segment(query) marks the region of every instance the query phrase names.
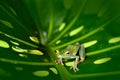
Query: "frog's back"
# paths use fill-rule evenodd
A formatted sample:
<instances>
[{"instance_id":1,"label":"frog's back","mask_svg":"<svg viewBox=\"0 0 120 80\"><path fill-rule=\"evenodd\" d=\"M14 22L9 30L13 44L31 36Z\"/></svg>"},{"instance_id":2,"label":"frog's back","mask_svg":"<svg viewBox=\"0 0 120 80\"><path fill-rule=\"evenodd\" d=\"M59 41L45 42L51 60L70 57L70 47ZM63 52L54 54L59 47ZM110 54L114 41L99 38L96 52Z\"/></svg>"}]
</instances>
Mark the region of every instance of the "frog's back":
<instances>
[{"instance_id":1,"label":"frog's back","mask_svg":"<svg viewBox=\"0 0 120 80\"><path fill-rule=\"evenodd\" d=\"M67 48L62 51L63 55L66 51L70 51L68 52L72 55L76 55L78 51L79 47L79 43L74 44L76 45L70 45L66 47Z\"/></svg>"}]
</instances>

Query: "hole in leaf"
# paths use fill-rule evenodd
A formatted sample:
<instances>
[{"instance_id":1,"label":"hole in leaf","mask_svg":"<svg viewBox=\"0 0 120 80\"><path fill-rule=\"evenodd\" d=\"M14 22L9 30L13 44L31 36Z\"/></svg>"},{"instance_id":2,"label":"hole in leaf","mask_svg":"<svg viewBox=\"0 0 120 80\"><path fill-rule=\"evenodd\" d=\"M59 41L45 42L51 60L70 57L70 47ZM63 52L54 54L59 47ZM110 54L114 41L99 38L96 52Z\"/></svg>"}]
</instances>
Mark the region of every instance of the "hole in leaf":
<instances>
[{"instance_id":1,"label":"hole in leaf","mask_svg":"<svg viewBox=\"0 0 120 80\"><path fill-rule=\"evenodd\" d=\"M10 47L8 43L2 40L0 40L0 47L7 48L9 48Z\"/></svg>"},{"instance_id":2,"label":"hole in leaf","mask_svg":"<svg viewBox=\"0 0 120 80\"><path fill-rule=\"evenodd\" d=\"M52 67L50 68L49 68L54 74L58 74L58 72L56 68Z\"/></svg>"},{"instance_id":3,"label":"hole in leaf","mask_svg":"<svg viewBox=\"0 0 120 80\"><path fill-rule=\"evenodd\" d=\"M49 75L49 72L47 71L36 71L32 73L34 74L33 75L37 76L38 77L45 77Z\"/></svg>"},{"instance_id":4,"label":"hole in leaf","mask_svg":"<svg viewBox=\"0 0 120 80\"><path fill-rule=\"evenodd\" d=\"M66 23L64 22L60 25L59 30L60 31L62 31L66 25Z\"/></svg>"},{"instance_id":5,"label":"hole in leaf","mask_svg":"<svg viewBox=\"0 0 120 80\"><path fill-rule=\"evenodd\" d=\"M73 30L68 34L71 36L73 36L77 34L81 31L83 31L81 30L85 27L83 25Z\"/></svg>"},{"instance_id":6,"label":"hole in leaf","mask_svg":"<svg viewBox=\"0 0 120 80\"><path fill-rule=\"evenodd\" d=\"M15 45L19 45L20 44L14 41L10 41L11 43Z\"/></svg>"},{"instance_id":7,"label":"hole in leaf","mask_svg":"<svg viewBox=\"0 0 120 80\"><path fill-rule=\"evenodd\" d=\"M73 66L74 62L73 61L71 62L66 62L65 65L68 66Z\"/></svg>"},{"instance_id":8,"label":"hole in leaf","mask_svg":"<svg viewBox=\"0 0 120 80\"><path fill-rule=\"evenodd\" d=\"M111 43L115 43L120 42L120 37L116 37L109 39L109 41L107 42Z\"/></svg>"},{"instance_id":9,"label":"hole in leaf","mask_svg":"<svg viewBox=\"0 0 120 80\"><path fill-rule=\"evenodd\" d=\"M12 46L12 49L17 52L25 53L37 55L43 55L43 53L41 51L37 50L35 50L23 49L16 46L17 47ZM19 56L20 56L20 55L19 54Z\"/></svg>"},{"instance_id":10,"label":"hole in leaf","mask_svg":"<svg viewBox=\"0 0 120 80\"><path fill-rule=\"evenodd\" d=\"M12 49L17 52L23 52L21 53L28 52L27 49L23 49L16 46L14 46L16 47L12 46Z\"/></svg>"},{"instance_id":11,"label":"hole in leaf","mask_svg":"<svg viewBox=\"0 0 120 80\"><path fill-rule=\"evenodd\" d=\"M31 54L38 55L43 55L43 53L41 51L37 50L29 50L30 55Z\"/></svg>"},{"instance_id":12,"label":"hole in leaf","mask_svg":"<svg viewBox=\"0 0 120 80\"><path fill-rule=\"evenodd\" d=\"M96 64L102 64L107 62L111 60L111 58L109 57L105 58L104 58L96 60L92 63Z\"/></svg>"},{"instance_id":13,"label":"hole in leaf","mask_svg":"<svg viewBox=\"0 0 120 80\"><path fill-rule=\"evenodd\" d=\"M97 42L97 40L92 40L94 41L91 41L84 43L84 47L86 48L96 44Z\"/></svg>"},{"instance_id":14,"label":"hole in leaf","mask_svg":"<svg viewBox=\"0 0 120 80\"><path fill-rule=\"evenodd\" d=\"M23 68L21 67L16 67L15 69L19 71L23 70Z\"/></svg>"},{"instance_id":15,"label":"hole in leaf","mask_svg":"<svg viewBox=\"0 0 120 80\"><path fill-rule=\"evenodd\" d=\"M20 58L21 57L27 58L28 56L24 54L19 54Z\"/></svg>"},{"instance_id":16,"label":"hole in leaf","mask_svg":"<svg viewBox=\"0 0 120 80\"><path fill-rule=\"evenodd\" d=\"M14 28L10 22L0 19L0 22L4 24L6 26L13 29Z\"/></svg>"},{"instance_id":17,"label":"hole in leaf","mask_svg":"<svg viewBox=\"0 0 120 80\"><path fill-rule=\"evenodd\" d=\"M56 45L57 44L61 43L61 40L57 40L59 41L56 41Z\"/></svg>"},{"instance_id":18,"label":"hole in leaf","mask_svg":"<svg viewBox=\"0 0 120 80\"><path fill-rule=\"evenodd\" d=\"M28 37L31 39L30 40L36 43L39 43L39 41L37 37L33 37L32 36Z\"/></svg>"}]
</instances>

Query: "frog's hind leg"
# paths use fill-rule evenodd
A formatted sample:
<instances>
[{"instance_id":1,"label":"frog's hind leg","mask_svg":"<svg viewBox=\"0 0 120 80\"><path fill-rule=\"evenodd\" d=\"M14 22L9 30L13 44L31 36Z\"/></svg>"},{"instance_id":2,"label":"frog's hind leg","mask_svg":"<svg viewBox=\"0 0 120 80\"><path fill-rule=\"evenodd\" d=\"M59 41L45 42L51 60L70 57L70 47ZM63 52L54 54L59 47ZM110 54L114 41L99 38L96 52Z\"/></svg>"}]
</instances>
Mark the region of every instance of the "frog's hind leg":
<instances>
[{"instance_id":1,"label":"frog's hind leg","mask_svg":"<svg viewBox=\"0 0 120 80\"><path fill-rule=\"evenodd\" d=\"M79 59L78 63L80 63L84 61L86 56L85 51L84 45L82 44L81 44L78 52L79 52L80 61Z\"/></svg>"}]
</instances>

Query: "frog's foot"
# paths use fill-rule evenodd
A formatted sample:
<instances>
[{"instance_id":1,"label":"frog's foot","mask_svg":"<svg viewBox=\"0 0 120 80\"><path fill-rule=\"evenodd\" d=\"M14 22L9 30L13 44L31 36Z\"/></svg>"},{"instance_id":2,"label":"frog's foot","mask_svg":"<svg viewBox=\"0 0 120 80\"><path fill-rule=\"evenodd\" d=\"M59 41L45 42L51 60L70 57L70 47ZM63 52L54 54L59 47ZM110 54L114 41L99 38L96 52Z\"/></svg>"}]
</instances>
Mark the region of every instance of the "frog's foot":
<instances>
[{"instance_id":1,"label":"frog's foot","mask_svg":"<svg viewBox=\"0 0 120 80\"><path fill-rule=\"evenodd\" d=\"M73 66L69 68L74 70L74 72L76 72L80 70L76 67L78 66Z\"/></svg>"},{"instance_id":2,"label":"frog's foot","mask_svg":"<svg viewBox=\"0 0 120 80\"><path fill-rule=\"evenodd\" d=\"M74 72L80 71L79 70L77 66L77 63L74 62L74 65L69 68L74 70Z\"/></svg>"},{"instance_id":3,"label":"frog's foot","mask_svg":"<svg viewBox=\"0 0 120 80\"><path fill-rule=\"evenodd\" d=\"M79 64L85 60L81 59L78 61L78 65Z\"/></svg>"},{"instance_id":4,"label":"frog's foot","mask_svg":"<svg viewBox=\"0 0 120 80\"><path fill-rule=\"evenodd\" d=\"M60 59L54 61L56 62L54 63L61 64L63 65L63 61Z\"/></svg>"}]
</instances>

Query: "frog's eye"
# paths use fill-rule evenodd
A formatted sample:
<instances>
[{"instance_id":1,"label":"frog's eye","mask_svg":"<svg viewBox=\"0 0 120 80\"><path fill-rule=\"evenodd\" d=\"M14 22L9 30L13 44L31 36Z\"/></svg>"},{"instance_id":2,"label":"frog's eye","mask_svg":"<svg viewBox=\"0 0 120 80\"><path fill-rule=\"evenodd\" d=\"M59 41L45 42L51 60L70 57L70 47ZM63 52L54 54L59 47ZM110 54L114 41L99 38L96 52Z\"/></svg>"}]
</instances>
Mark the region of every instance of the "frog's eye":
<instances>
[{"instance_id":1,"label":"frog's eye","mask_svg":"<svg viewBox=\"0 0 120 80\"><path fill-rule=\"evenodd\" d=\"M68 51L66 51L65 54L67 54L67 55L71 53Z\"/></svg>"}]
</instances>

